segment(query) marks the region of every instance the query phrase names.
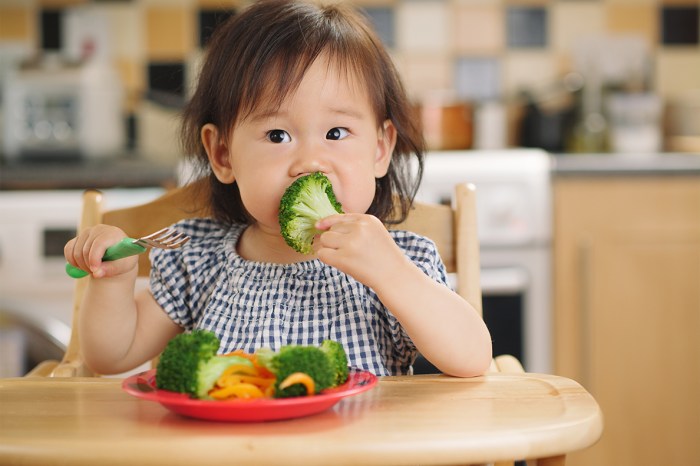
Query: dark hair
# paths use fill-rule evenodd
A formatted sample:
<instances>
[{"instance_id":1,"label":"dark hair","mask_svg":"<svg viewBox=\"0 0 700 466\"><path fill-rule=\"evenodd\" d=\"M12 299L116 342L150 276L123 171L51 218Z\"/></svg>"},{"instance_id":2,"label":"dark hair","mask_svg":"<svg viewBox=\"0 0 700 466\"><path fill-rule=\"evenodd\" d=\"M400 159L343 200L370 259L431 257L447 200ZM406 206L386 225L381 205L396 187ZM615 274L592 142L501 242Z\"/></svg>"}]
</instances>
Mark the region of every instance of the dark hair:
<instances>
[{"instance_id":1,"label":"dark hair","mask_svg":"<svg viewBox=\"0 0 700 466\"><path fill-rule=\"evenodd\" d=\"M201 127L210 122L219 128L221 138L227 139L236 122L250 114L259 105L277 106L284 96L295 90L314 61L322 53L327 53L331 64L338 66L341 71L358 76L363 79L379 123L390 118L397 130L397 141L387 175L377 180L375 197L368 211L387 223L398 223L406 218L422 176L424 152L423 137L395 67L383 46L364 16L352 8L344 5L321 6L303 2L274 0L257 2L219 27L210 41L196 90L183 111L182 140L185 152L192 160L199 175L210 177L211 214L221 221L249 223L250 219L242 203L236 182L228 186L218 181L212 172L200 137ZM416 170L411 169L411 157L417 158Z\"/></svg>"}]
</instances>

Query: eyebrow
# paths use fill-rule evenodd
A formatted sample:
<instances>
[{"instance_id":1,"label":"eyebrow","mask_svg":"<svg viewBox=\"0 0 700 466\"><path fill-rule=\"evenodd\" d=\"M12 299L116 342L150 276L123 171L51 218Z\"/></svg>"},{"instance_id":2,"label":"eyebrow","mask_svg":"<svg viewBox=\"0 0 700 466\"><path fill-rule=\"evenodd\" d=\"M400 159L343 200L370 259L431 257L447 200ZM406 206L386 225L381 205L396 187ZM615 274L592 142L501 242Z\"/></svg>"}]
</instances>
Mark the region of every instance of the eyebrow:
<instances>
[{"instance_id":1,"label":"eyebrow","mask_svg":"<svg viewBox=\"0 0 700 466\"><path fill-rule=\"evenodd\" d=\"M359 119L363 118L363 117L362 113L351 108L337 107L339 108L332 108L329 110L333 113L340 115L348 116L352 118Z\"/></svg>"},{"instance_id":2,"label":"eyebrow","mask_svg":"<svg viewBox=\"0 0 700 466\"><path fill-rule=\"evenodd\" d=\"M276 117L278 115L286 113L278 110L265 110L261 111L255 111L250 113L246 118L248 121L257 122ZM361 112L351 108L345 107L332 107L328 110L334 114L345 116L356 119L362 119L363 117Z\"/></svg>"}]
</instances>

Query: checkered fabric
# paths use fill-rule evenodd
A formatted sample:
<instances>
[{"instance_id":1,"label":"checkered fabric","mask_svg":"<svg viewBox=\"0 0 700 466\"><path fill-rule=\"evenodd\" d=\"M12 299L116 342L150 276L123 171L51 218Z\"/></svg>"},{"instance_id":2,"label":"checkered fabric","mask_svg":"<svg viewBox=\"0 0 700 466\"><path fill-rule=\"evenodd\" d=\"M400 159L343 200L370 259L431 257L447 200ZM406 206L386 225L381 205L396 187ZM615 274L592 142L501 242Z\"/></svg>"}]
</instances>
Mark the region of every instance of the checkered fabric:
<instances>
[{"instance_id":1,"label":"checkered fabric","mask_svg":"<svg viewBox=\"0 0 700 466\"><path fill-rule=\"evenodd\" d=\"M416 355L416 348L398 321L380 301L374 291L344 273L317 260L288 264L261 263L245 260L236 253L235 246L245 226L238 225L227 226L210 219L188 219L173 225L176 229L190 236L192 240L182 248L174 250L153 249L150 254L152 265L150 284L152 294L171 319L186 330L205 329L215 332L221 340L220 354L243 348L247 353L266 345L275 350L288 344L317 345L327 338L339 341L345 347L351 366L366 370L378 375L408 374ZM447 275L433 242L428 239L406 231L390 231L392 237L409 258L428 275L447 286Z\"/></svg>"}]
</instances>

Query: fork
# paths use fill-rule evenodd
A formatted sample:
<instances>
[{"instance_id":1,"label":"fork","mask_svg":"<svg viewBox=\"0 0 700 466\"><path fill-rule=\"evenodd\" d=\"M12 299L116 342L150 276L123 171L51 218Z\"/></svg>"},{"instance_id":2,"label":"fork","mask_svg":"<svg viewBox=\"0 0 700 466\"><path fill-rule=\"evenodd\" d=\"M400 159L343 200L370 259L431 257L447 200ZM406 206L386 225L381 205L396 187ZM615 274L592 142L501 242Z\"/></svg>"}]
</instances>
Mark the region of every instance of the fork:
<instances>
[{"instance_id":1,"label":"fork","mask_svg":"<svg viewBox=\"0 0 700 466\"><path fill-rule=\"evenodd\" d=\"M164 228L154 233L137 239L129 238L125 238L108 248L102 258L103 261L111 261L143 253L149 248L172 249L176 249L187 243L190 239L190 237L171 228ZM66 263L65 269L67 274L73 278L81 278L87 276L89 273L68 263Z\"/></svg>"}]
</instances>

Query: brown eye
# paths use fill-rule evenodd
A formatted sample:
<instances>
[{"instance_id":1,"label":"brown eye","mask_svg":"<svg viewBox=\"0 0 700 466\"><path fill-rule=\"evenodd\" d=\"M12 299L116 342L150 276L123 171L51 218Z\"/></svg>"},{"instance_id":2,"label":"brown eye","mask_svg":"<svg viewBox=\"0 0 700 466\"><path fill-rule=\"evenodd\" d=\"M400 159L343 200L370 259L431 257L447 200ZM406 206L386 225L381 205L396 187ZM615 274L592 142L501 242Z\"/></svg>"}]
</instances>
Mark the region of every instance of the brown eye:
<instances>
[{"instance_id":1,"label":"brown eye","mask_svg":"<svg viewBox=\"0 0 700 466\"><path fill-rule=\"evenodd\" d=\"M345 128L335 127L328 131L326 135L326 139L333 140L339 140L343 139L349 135L349 131Z\"/></svg>"},{"instance_id":2,"label":"brown eye","mask_svg":"<svg viewBox=\"0 0 700 466\"><path fill-rule=\"evenodd\" d=\"M290 142L291 138L287 132L279 129L268 131L267 136L268 140L274 143L281 143Z\"/></svg>"}]
</instances>

